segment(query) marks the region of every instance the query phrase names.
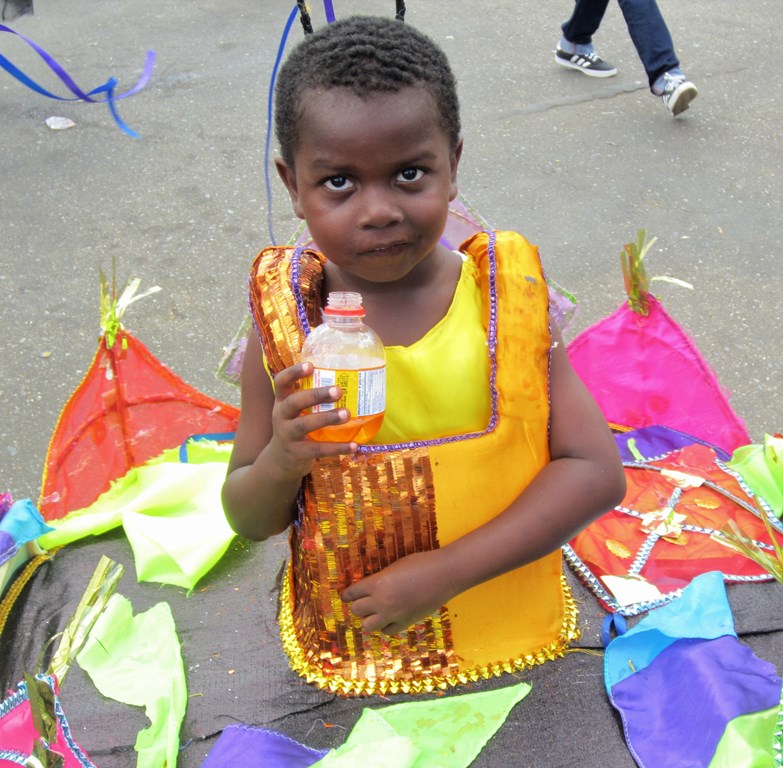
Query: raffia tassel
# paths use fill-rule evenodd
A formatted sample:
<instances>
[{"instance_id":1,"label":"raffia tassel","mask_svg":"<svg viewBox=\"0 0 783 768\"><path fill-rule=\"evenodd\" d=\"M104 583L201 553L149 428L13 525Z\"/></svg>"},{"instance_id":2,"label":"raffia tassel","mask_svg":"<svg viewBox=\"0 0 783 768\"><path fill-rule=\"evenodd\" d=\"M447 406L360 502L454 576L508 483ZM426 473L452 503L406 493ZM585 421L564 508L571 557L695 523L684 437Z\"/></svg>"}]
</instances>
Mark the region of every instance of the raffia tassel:
<instances>
[{"instance_id":1,"label":"raffia tassel","mask_svg":"<svg viewBox=\"0 0 783 768\"><path fill-rule=\"evenodd\" d=\"M649 314L648 300L649 296L649 281L644 263L644 258L649 250L656 241L655 237L648 242L646 229L639 229L637 233L637 239L635 243L626 243L620 255L625 287L630 308L635 312L644 316Z\"/></svg>"}]
</instances>

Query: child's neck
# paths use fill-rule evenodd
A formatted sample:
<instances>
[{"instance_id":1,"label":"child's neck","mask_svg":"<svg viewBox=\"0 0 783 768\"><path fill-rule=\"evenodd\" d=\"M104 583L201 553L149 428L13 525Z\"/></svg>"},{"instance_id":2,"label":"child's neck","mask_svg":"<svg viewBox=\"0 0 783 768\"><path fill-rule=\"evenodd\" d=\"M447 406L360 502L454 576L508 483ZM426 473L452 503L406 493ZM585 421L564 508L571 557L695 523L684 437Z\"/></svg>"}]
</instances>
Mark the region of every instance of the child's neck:
<instances>
[{"instance_id":1,"label":"child's neck","mask_svg":"<svg viewBox=\"0 0 783 768\"><path fill-rule=\"evenodd\" d=\"M366 322L381 338L385 346L409 346L425 336L447 313L451 305L463 263L459 255L440 246L429 258L425 269L417 270L416 280L405 279L391 283L363 281L361 287L328 261L325 268L324 295L331 291L349 290L361 292L366 313Z\"/></svg>"}]
</instances>

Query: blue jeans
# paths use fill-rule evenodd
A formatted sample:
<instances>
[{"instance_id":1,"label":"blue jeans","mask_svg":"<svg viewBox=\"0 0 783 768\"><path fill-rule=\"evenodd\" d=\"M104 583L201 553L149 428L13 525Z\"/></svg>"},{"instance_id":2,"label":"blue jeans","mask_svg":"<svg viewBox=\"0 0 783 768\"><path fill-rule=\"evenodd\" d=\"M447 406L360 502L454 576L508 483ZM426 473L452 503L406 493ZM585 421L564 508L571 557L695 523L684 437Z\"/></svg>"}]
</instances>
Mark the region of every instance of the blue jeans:
<instances>
[{"instance_id":1,"label":"blue jeans","mask_svg":"<svg viewBox=\"0 0 783 768\"><path fill-rule=\"evenodd\" d=\"M679 67L679 62L674 50L672 38L655 0L618 0L622 12L632 40L646 72L650 86L665 72ZM591 44L593 35L598 29L606 11L609 0L576 0L574 11L570 19L562 24L563 36L569 41L578 45Z\"/></svg>"}]
</instances>

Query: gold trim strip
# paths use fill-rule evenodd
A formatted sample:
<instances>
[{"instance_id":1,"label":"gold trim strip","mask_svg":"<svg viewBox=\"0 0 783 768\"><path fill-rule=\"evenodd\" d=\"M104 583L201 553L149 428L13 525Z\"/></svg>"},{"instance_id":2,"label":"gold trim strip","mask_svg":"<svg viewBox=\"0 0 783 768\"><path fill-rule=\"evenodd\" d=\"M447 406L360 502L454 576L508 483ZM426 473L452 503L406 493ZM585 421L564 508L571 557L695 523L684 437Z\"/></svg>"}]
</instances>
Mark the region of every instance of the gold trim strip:
<instances>
[{"instance_id":1,"label":"gold trim strip","mask_svg":"<svg viewBox=\"0 0 783 768\"><path fill-rule=\"evenodd\" d=\"M40 565L51 560L55 550L52 551L46 554L37 555L26 563L22 570L18 573L9 586L6 593L0 601L0 635L1 637L13 606L24 588Z\"/></svg>"},{"instance_id":2,"label":"gold trim strip","mask_svg":"<svg viewBox=\"0 0 783 768\"><path fill-rule=\"evenodd\" d=\"M577 605L564 574L560 574L564 598L564 619L558 638L535 653L446 675L439 675L417 680L350 680L338 675L325 675L321 669L311 663L310 658L298 642L295 632L291 607L290 574L290 561L281 587L279 623L282 643L292 669L309 683L313 683L319 688L345 696L404 693L427 693L498 676L526 669L565 656L571 644L579 638Z\"/></svg>"}]
</instances>

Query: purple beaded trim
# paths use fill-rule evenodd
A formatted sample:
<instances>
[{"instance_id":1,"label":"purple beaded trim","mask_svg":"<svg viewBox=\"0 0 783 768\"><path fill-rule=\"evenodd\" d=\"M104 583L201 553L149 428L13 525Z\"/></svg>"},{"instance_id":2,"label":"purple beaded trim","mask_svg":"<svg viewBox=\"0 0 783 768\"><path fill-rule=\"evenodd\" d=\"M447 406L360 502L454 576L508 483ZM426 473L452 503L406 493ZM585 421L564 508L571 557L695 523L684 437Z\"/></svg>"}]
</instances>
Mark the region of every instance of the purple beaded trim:
<instances>
[{"instance_id":1,"label":"purple beaded trim","mask_svg":"<svg viewBox=\"0 0 783 768\"><path fill-rule=\"evenodd\" d=\"M429 440L413 441L383 445L360 445L358 451L365 454L380 453L392 450L413 449L462 441L479 437L491 433L497 426L498 418L497 365L496 355L497 341L498 299L497 294L497 268L495 248L496 237L494 231L484 231L488 236L487 250L489 261L489 291L490 307L487 340L490 362L490 379L491 415L488 425L485 430ZM299 285L299 265L304 246L298 246L292 257L291 286L297 308L298 317L305 334L309 335L311 331Z\"/></svg>"},{"instance_id":2,"label":"purple beaded trim","mask_svg":"<svg viewBox=\"0 0 783 768\"><path fill-rule=\"evenodd\" d=\"M253 328L259 340L262 338L253 309L252 296L252 274L248 278L248 287L247 304Z\"/></svg>"},{"instance_id":3,"label":"purple beaded trim","mask_svg":"<svg viewBox=\"0 0 783 768\"><path fill-rule=\"evenodd\" d=\"M311 333L311 329L307 315L303 298L301 292L299 276L300 274L300 263L302 254L306 246L300 246L295 249L291 262L291 286L297 309L297 313L300 324L306 337Z\"/></svg>"}]
</instances>

